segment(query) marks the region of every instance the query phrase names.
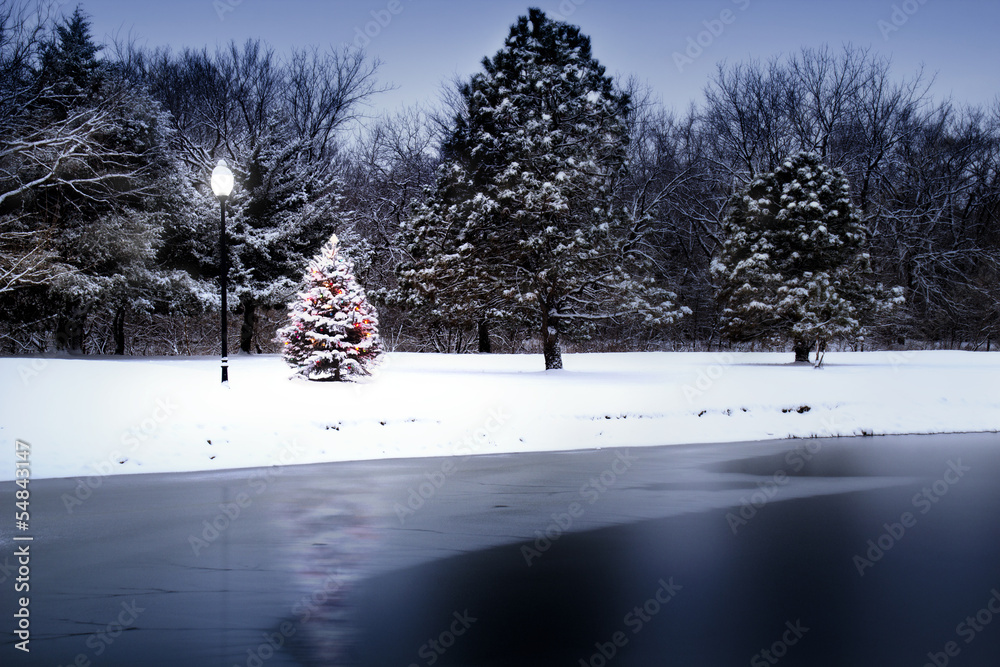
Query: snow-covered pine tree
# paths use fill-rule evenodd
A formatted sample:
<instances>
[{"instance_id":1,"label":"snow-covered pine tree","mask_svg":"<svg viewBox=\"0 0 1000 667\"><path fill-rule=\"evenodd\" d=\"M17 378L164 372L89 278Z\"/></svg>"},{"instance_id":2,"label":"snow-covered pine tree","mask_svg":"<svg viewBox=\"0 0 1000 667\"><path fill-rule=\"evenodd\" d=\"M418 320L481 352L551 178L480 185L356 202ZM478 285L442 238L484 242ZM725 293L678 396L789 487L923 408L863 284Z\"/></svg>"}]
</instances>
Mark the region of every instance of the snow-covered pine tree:
<instances>
[{"instance_id":1,"label":"snow-covered pine tree","mask_svg":"<svg viewBox=\"0 0 1000 667\"><path fill-rule=\"evenodd\" d=\"M329 380L340 381L352 375L368 375L381 352L376 309L367 299L365 291L355 279L353 271L353 262L339 251L337 235L333 235L309 265L304 278L304 289L290 307L289 324L278 331L278 339L283 345L283 357L288 364L297 370L297 374L312 380Z\"/></svg>"},{"instance_id":2,"label":"snow-covered pine tree","mask_svg":"<svg viewBox=\"0 0 1000 667\"><path fill-rule=\"evenodd\" d=\"M308 145L291 137L276 123L261 139L260 144L235 169L242 178L240 191L231 203L231 283L243 314L239 349L244 353L259 352L259 341L255 340L257 315L262 307L270 307L287 302L296 289L297 275L314 250L330 233L329 221L335 217L343 223L336 229L346 241L351 237L350 216L343 208L342 183L331 167L310 163L307 157Z\"/></svg>"},{"instance_id":3,"label":"snow-covered pine tree","mask_svg":"<svg viewBox=\"0 0 1000 667\"><path fill-rule=\"evenodd\" d=\"M145 89L126 80L116 62L97 59L102 47L92 39L88 16L79 8L53 26L51 35L33 56L29 42L19 46L24 58L14 80L5 80L0 86L10 104L0 112L0 135L5 136L0 166L0 276L7 274L10 256L29 267L47 266L50 274L28 274L0 285L13 292L0 300L6 321L18 323L19 336L36 336L42 327L53 329L55 346L75 352L87 351L88 336L98 340L105 320L113 321L114 352L125 352L125 317L167 308L177 291L187 292L183 271L171 270L157 262L164 219L169 216L172 177L177 173L169 148L170 118ZM15 240L13 247L2 241Z\"/></svg>"},{"instance_id":4,"label":"snow-covered pine tree","mask_svg":"<svg viewBox=\"0 0 1000 667\"><path fill-rule=\"evenodd\" d=\"M903 300L899 288L889 293L873 282L869 256L865 250L867 233L855 211L845 173L822 164L815 153L801 152L786 159L778 169L753 181L745 191L733 197L723 228L724 244L711 269L722 311L723 335L735 342L758 340L771 344L792 343L796 362L806 362L813 346L835 339L856 339L881 311L887 310Z\"/></svg>"},{"instance_id":5,"label":"snow-covered pine tree","mask_svg":"<svg viewBox=\"0 0 1000 667\"><path fill-rule=\"evenodd\" d=\"M455 159L446 163L439 169L435 185L426 191L424 201L417 203L410 218L403 227L399 238L409 257L397 267L397 288L388 296L387 301L408 311L430 326L452 327L464 330L478 328L480 336L479 352L489 352L488 322L504 318L504 313L492 281L483 272L489 265L477 250L488 249L482 244L473 243L474 225L468 223L473 220L473 185L461 161Z\"/></svg>"},{"instance_id":6,"label":"snow-covered pine tree","mask_svg":"<svg viewBox=\"0 0 1000 667\"><path fill-rule=\"evenodd\" d=\"M414 261L401 266L401 288L416 288L419 298L432 298L437 309L470 310L539 327L547 370L562 368L559 335L603 320L636 316L650 323L670 323L684 311L674 307L672 294L654 282L655 267L638 249L635 229L615 199L615 188L626 166L628 97L619 92L591 52L590 40L576 26L550 20L539 9L532 9L512 26L504 45L460 91L465 106L444 146L445 163L432 198L403 233Z\"/></svg>"}]
</instances>

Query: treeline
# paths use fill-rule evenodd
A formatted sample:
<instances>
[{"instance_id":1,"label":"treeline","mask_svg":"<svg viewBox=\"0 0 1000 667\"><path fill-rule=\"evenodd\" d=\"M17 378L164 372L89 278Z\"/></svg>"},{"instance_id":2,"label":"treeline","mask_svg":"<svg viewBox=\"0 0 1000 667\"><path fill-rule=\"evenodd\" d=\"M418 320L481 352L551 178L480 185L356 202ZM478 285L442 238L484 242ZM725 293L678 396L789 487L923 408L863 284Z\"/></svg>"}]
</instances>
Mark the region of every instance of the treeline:
<instances>
[{"instance_id":1,"label":"treeline","mask_svg":"<svg viewBox=\"0 0 1000 667\"><path fill-rule=\"evenodd\" d=\"M371 294L380 295L381 332L389 348L450 351L480 350L484 334L495 351L541 350L538 328L502 321L484 331L463 312L426 317L391 298L403 268L414 262L406 230L441 179L440 167L468 115L468 82L461 82L436 106L377 117L379 63L358 50L305 48L278 55L259 40L220 49L180 51L94 44L84 12L46 19L23 5L4 3L0 19L0 351L14 353L60 350L112 354L214 354L218 335L218 204L208 187L211 168L224 157L238 177L230 204L230 300L237 313L231 337L244 352L268 352L308 260L334 232L357 264L359 279ZM1000 180L1000 100L987 108L933 101L924 73L898 79L887 60L869 48L809 48L775 61L720 65L700 101L683 114L666 112L648 89L631 79L616 83L626 150L609 194L659 281L669 286L685 316L653 327L626 317L605 319L566 342L577 349L635 349L706 348L724 344L710 263L722 249L722 227L732 195L800 150L811 151L846 174L867 239L873 270L884 285L904 287L906 303L866 336L866 346L913 344L982 348L1000 331Z\"/></svg>"}]
</instances>

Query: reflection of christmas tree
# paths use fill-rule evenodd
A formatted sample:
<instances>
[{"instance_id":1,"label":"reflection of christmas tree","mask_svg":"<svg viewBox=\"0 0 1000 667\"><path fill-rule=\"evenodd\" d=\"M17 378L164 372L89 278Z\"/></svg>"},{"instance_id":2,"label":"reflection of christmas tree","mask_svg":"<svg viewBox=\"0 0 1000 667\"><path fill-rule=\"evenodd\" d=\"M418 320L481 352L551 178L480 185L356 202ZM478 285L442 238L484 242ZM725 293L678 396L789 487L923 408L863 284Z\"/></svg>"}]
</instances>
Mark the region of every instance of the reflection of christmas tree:
<instances>
[{"instance_id":1,"label":"reflection of christmas tree","mask_svg":"<svg viewBox=\"0 0 1000 667\"><path fill-rule=\"evenodd\" d=\"M357 665L365 647L359 645L362 629L357 614L361 582L372 576L372 563L379 546L379 535L385 526L386 512L380 510L375 476L359 472L312 481L297 477L269 507L275 511L273 518L280 531L282 548L281 556L288 572L292 573L295 603L284 620L293 624L294 630L287 634L286 650L302 665Z\"/></svg>"},{"instance_id":2,"label":"reflection of christmas tree","mask_svg":"<svg viewBox=\"0 0 1000 667\"><path fill-rule=\"evenodd\" d=\"M338 239L334 234L310 264L303 281L305 291L298 294L298 300L290 305L290 323L278 331L279 340L283 343L283 356L288 364L297 369L298 374L313 380L341 380L351 375L367 375L381 351L378 333L377 313L353 275L353 262L338 252Z\"/></svg>"}]
</instances>

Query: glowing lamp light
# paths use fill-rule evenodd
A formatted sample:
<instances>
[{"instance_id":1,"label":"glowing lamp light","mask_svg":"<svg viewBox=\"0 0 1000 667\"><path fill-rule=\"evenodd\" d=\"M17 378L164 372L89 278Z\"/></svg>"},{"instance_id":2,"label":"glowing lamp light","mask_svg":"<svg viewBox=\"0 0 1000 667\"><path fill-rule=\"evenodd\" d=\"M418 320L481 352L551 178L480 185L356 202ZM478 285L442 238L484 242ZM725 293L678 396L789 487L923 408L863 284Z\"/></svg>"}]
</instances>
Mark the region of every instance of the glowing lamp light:
<instances>
[{"instance_id":1,"label":"glowing lamp light","mask_svg":"<svg viewBox=\"0 0 1000 667\"><path fill-rule=\"evenodd\" d=\"M225 160L220 159L211 176L211 185L213 192L217 198L227 198L231 195L234 185L234 177Z\"/></svg>"}]
</instances>

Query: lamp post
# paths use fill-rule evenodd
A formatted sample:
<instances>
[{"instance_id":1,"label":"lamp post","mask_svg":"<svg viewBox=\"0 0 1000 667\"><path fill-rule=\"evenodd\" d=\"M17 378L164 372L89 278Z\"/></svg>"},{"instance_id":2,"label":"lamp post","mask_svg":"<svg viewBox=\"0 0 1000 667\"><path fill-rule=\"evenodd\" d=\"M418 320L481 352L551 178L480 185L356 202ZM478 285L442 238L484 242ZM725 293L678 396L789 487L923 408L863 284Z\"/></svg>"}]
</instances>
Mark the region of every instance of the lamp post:
<instances>
[{"instance_id":1,"label":"lamp post","mask_svg":"<svg viewBox=\"0 0 1000 667\"><path fill-rule=\"evenodd\" d=\"M233 174L224 160L220 160L212 172L211 185L213 192L219 200L221 209L220 248L221 317L221 383L228 383L227 311L227 289L228 265L226 231L226 202L232 191L234 183Z\"/></svg>"}]
</instances>

